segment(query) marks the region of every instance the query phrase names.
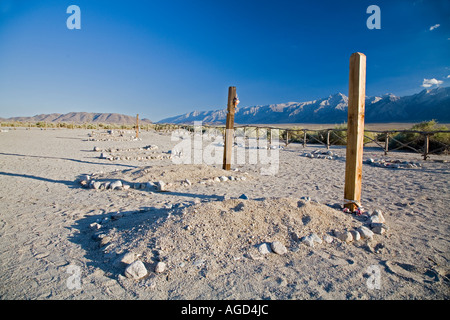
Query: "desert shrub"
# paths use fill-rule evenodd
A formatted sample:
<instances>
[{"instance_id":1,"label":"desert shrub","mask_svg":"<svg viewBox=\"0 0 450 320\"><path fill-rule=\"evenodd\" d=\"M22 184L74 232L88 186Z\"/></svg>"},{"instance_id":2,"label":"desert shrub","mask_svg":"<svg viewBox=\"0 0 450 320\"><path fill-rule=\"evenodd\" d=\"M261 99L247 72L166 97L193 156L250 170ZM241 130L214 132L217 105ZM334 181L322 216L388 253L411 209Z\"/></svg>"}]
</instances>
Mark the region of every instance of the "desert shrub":
<instances>
[{"instance_id":1,"label":"desert shrub","mask_svg":"<svg viewBox=\"0 0 450 320\"><path fill-rule=\"evenodd\" d=\"M303 141L304 132L294 127L292 129L286 130L280 130L280 139L284 141L285 141L287 136L287 132L289 131L289 137L288 135L289 141L289 143L302 143Z\"/></svg>"},{"instance_id":2,"label":"desert shrub","mask_svg":"<svg viewBox=\"0 0 450 320\"><path fill-rule=\"evenodd\" d=\"M400 143L407 144L412 147L422 152L424 147L425 141L425 137L424 133L436 131L448 131L449 129L445 126L439 126L436 120L432 120L430 121L425 121L418 124L413 125L409 130L414 131L420 131L418 132L412 132L408 131L404 132L400 132L392 137L396 140L391 139L389 145L389 149L397 149L411 150L410 148L402 146ZM442 152L448 152L450 149L450 132L441 132L430 135L429 144L429 151L437 150L443 148Z\"/></svg>"},{"instance_id":3,"label":"desert shrub","mask_svg":"<svg viewBox=\"0 0 450 320\"><path fill-rule=\"evenodd\" d=\"M343 124L337 125L331 130L329 139L330 145L347 145L347 124L345 123ZM314 132L310 132L306 133L309 135L308 143L319 143L319 141L324 144L328 143L327 142L327 136L329 129L325 129L323 130L319 130ZM365 131L364 134L365 135L364 139L364 143L368 143L372 141L371 139L375 140L376 136L374 133Z\"/></svg>"}]
</instances>

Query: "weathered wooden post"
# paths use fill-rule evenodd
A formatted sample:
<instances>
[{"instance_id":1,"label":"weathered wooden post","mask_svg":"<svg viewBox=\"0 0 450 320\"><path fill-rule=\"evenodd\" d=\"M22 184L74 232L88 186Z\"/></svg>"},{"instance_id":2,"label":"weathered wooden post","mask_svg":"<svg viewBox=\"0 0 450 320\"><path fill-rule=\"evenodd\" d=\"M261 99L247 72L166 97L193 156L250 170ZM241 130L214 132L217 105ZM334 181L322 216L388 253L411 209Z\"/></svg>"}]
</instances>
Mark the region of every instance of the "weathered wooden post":
<instances>
[{"instance_id":1,"label":"weathered wooden post","mask_svg":"<svg viewBox=\"0 0 450 320\"><path fill-rule=\"evenodd\" d=\"M236 87L232 86L229 88L228 95L227 112L228 110L226 121L225 142L224 146L223 167L224 170L230 170L231 168L232 153L233 141L234 129L233 131L234 126L234 122L235 108L239 102L236 92Z\"/></svg>"},{"instance_id":2,"label":"weathered wooden post","mask_svg":"<svg viewBox=\"0 0 450 320\"><path fill-rule=\"evenodd\" d=\"M429 151L429 143L430 135L428 134L424 134L425 141L424 142L424 151L423 156L424 160L427 160Z\"/></svg>"},{"instance_id":3,"label":"weathered wooden post","mask_svg":"<svg viewBox=\"0 0 450 320\"><path fill-rule=\"evenodd\" d=\"M326 146L328 150L330 147L330 136L331 130L329 129L327 129L327 144Z\"/></svg>"},{"instance_id":4,"label":"weathered wooden post","mask_svg":"<svg viewBox=\"0 0 450 320\"><path fill-rule=\"evenodd\" d=\"M348 105L348 116L346 158L345 183L344 194L344 206L354 212L360 205L362 178L362 161L363 153L364 131L365 90L366 78L366 56L358 52L352 54L350 58L349 88Z\"/></svg>"},{"instance_id":5,"label":"weathered wooden post","mask_svg":"<svg viewBox=\"0 0 450 320\"><path fill-rule=\"evenodd\" d=\"M137 114L136 117L136 138L139 138L139 114Z\"/></svg>"},{"instance_id":6,"label":"weathered wooden post","mask_svg":"<svg viewBox=\"0 0 450 320\"><path fill-rule=\"evenodd\" d=\"M304 133L303 140L303 148L305 148L307 143L307 130L305 129L303 129L303 135Z\"/></svg>"},{"instance_id":7,"label":"weathered wooden post","mask_svg":"<svg viewBox=\"0 0 450 320\"><path fill-rule=\"evenodd\" d=\"M385 135L385 143L384 154L386 155L388 154L389 146L389 132L386 132Z\"/></svg>"}]
</instances>

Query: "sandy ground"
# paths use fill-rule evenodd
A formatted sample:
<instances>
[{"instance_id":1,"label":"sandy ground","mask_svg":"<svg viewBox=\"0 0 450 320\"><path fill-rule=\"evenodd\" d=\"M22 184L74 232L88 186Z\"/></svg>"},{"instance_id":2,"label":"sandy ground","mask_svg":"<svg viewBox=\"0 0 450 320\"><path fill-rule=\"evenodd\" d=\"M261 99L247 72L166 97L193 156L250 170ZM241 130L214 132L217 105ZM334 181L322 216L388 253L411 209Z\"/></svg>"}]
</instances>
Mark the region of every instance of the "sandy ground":
<instances>
[{"instance_id":1,"label":"sandy ground","mask_svg":"<svg viewBox=\"0 0 450 320\"><path fill-rule=\"evenodd\" d=\"M347 243L335 238L333 230L349 231L368 224L364 218L344 213L338 209L343 200L345 148L332 146L332 151L340 157L334 160L310 158L301 155L319 148L292 144L279 151L279 168L274 176L260 174L261 163L232 165L232 171L223 171L219 165L192 164L174 164L172 159L142 159L139 154L149 155L149 151L138 148L150 145L158 146L154 154L165 155L180 141L172 141L169 133L142 132L139 140L88 141L88 130L32 130L19 129L0 133L0 299L323 299L446 299L450 298L449 208L450 163L435 161L446 159L437 155L424 162L418 154L392 153L385 158L381 150L366 149L364 157L419 162L422 167L393 169L364 164L362 205L369 213L378 208L383 212L388 230L383 234L375 234L372 240L363 239ZM130 188L123 190L81 188L78 179L85 174L102 183L120 180ZM125 269L130 262L120 262L126 252L143 263L148 273L139 279L126 278ZM116 148L131 160L108 160L99 158L100 152L92 151L95 146L101 149ZM259 246L279 241L287 249L285 254L260 253ZM331 237L333 241L308 246L301 240L312 233ZM142 183L163 181L168 185L164 193ZM154 270L158 262L163 262L166 268L160 274ZM227 177L227 181L216 182L221 175ZM248 199L239 198L244 193ZM300 199L308 196L311 201Z\"/></svg>"}]
</instances>

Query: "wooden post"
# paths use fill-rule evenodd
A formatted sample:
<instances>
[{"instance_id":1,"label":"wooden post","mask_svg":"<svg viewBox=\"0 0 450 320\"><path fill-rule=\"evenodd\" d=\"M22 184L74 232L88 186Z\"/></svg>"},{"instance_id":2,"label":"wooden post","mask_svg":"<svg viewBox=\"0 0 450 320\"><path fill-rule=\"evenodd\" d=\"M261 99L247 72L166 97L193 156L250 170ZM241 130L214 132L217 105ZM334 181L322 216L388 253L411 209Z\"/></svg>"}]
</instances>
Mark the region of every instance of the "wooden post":
<instances>
[{"instance_id":1,"label":"wooden post","mask_svg":"<svg viewBox=\"0 0 450 320\"><path fill-rule=\"evenodd\" d=\"M389 134L387 131L385 134L385 143L384 154L386 155L388 154L389 144Z\"/></svg>"},{"instance_id":2,"label":"wooden post","mask_svg":"<svg viewBox=\"0 0 450 320\"><path fill-rule=\"evenodd\" d=\"M303 148L305 148L307 143L307 130L305 129L302 131L304 132L303 143Z\"/></svg>"},{"instance_id":3,"label":"wooden post","mask_svg":"<svg viewBox=\"0 0 450 320\"><path fill-rule=\"evenodd\" d=\"M326 146L328 150L330 147L330 135L331 131L329 130L327 130L327 146Z\"/></svg>"},{"instance_id":4,"label":"wooden post","mask_svg":"<svg viewBox=\"0 0 450 320\"><path fill-rule=\"evenodd\" d=\"M228 95L227 112L228 110L226 121L225 143L224 147L223 166L223 170L230 170L231 168L232 151L234 130L233 131L234 125L234 120L235 108L238 102L236 91L236 87L233 86L229 87Z\"/></svg>"},{"instance_id":5,"label":"wooden post","mask_svg":"<svg viewBox=\"0 0 450 320\"><path fill-rule=\"evenodd\" d=\"M136 117L136 138L139 138L139 114L137 114Z\"/></svg>"},{"instance_id":6,"label":"wooden post","mask_svg":"<svg viewBox=\"0 0 450 320\"><path fill-rule=\"evenodd\" d=\"M357 209L360 202L361 194L362 170L363 145L364 139L364 122L365 100L366 68L366 55L357 52L352 54L350 58L349 88L348 105L348 118L347 135L346 160L345 180L344 197L344 206L353 212Z\"/></svg>"},{"instance_id":7,"label":"wooden post","mask_svg":"<svg viewBox=\"0 0 450 320\"><path fill-rule=\"evenodd\" d=\"M423 156L424 160L427 160L429 151L429 138L430 138L429 134L425 134L424 137L425 137L424 148L424 152Z\"/></svg>"}]
</instances>

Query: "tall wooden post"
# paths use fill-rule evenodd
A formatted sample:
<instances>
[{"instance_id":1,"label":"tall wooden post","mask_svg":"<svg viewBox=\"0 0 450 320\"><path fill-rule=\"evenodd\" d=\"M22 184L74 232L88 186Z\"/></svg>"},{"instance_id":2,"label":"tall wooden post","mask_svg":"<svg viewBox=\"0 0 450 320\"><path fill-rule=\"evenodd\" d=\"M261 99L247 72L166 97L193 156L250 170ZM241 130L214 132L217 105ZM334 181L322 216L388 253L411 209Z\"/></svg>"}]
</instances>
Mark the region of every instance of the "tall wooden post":
<instances>
[{"instance_id":1,"label":"tall wooden post","mask_svg":"<svg viewBox=\"0 0 450 320\"><path fill-rule=\"evenodd\" d=\"M388 154L389 144L389 134L387 131L385 134L385 143L384 154L386 155Z\"/></svg>"},{"instance_id":2,"label":"tall wooden post","mask_svg":"<svg viewBox=\"0 0 450 320\"><path fill-rule=\"evenodd\" d=\"M429 140L430 136L429 134L425 134L424 136L425 140L424 145L424 152L423 156L424 160L427 160L429 151Z\"/></svg>"},{"instance_id":3,"label":"tall wooden post","mask_svg":"<svg viewBox=\"0 0 450 320\"><path fill-rule=\"evenodd\" d=\"M364 136L364 121L365 99L366 69L366 55L357 52L352 54L350 58L349 90L348 103L348 118L347 135L346 160L344 199L344 206L353 212L359 207L361 195L363 144Z\"/></svg>"},{"instance_id":4,"label":"tall wooden post","mask_svg":"<svg viewBox=\"0 0 450 320\"><path fill-rule=\"evenodd\" d=\"M139 136L139 114L137 114L136 117L136 138L140 137Z\"/></svg>"},{"instance_id":5,"label":"tall wooden post","mask_svg":"<svg viewBox=\"0 0 450 320\"><path fill-rule=\"evenodd\" d=\"M329 130L327 130L327 144L326 146L328 150L330 147L330 135L331 131Z\"/></svg>"},{"instance_id":6,"label":"tall wooden post","mask_svg":"<svg viewBox=\"0 0 450 320\"><path fill-rule=\"evenodd\" d=\"M225 143L224 147L223 166L223 170L230 170L231 168L232 151L234 130L233 131L234 126L234 122L235 108L239 102L237 96L236 91L236 87L232 86L229 88L228 95L227 112L228 110L226 121Z\"/></svg>"},{"instance_id":7,"label":"tall wooden post","mask_svg":"<svg viewBox=\"0 0 450 320\"><path fill-rule=\"evenodd\" d=\"M307 143L307 131L305 128L303 131L304 136L303 139L303 148L305 148Z\"/></svg>"}]
</instances>

